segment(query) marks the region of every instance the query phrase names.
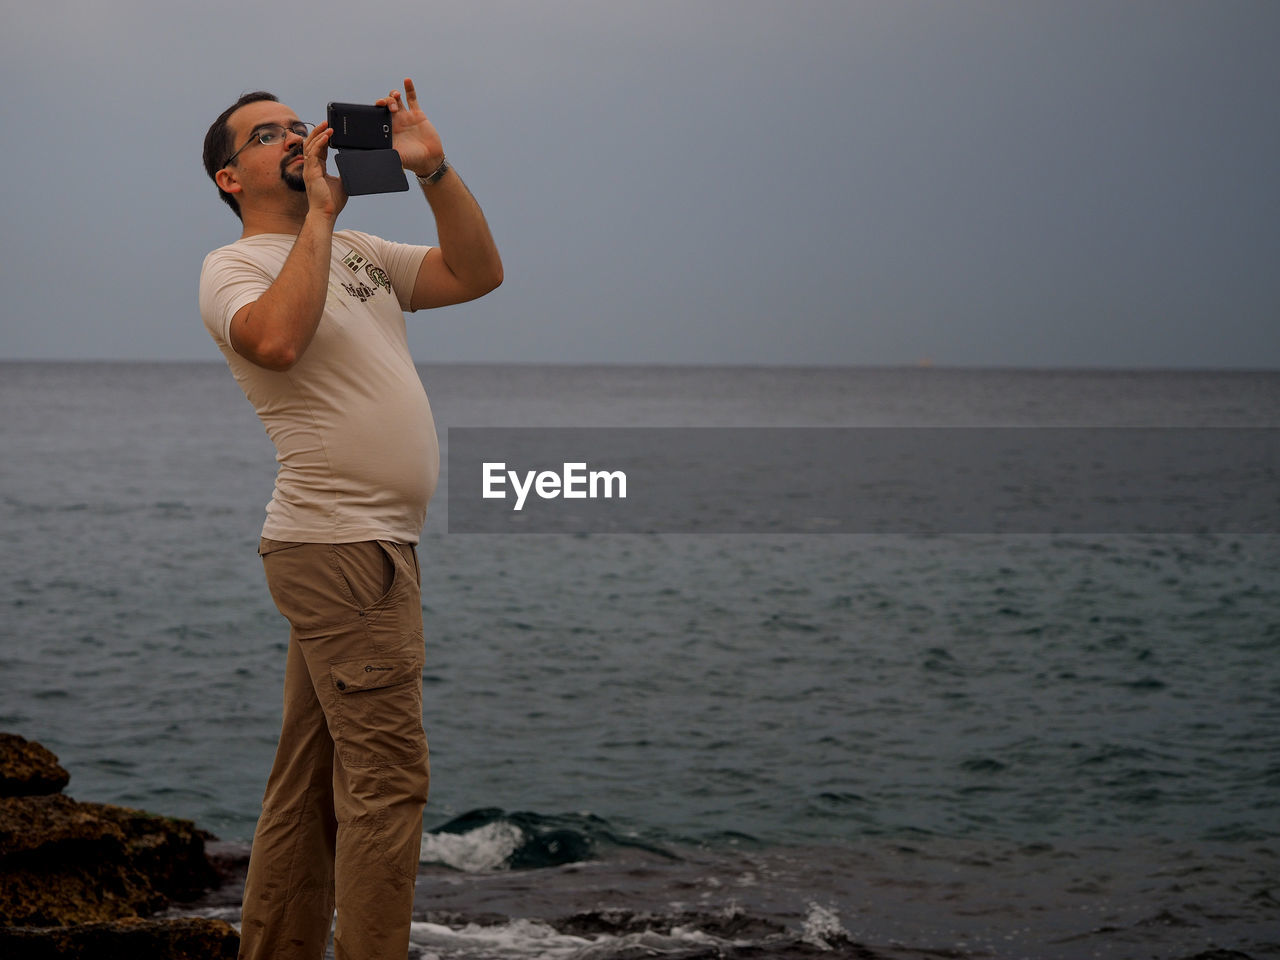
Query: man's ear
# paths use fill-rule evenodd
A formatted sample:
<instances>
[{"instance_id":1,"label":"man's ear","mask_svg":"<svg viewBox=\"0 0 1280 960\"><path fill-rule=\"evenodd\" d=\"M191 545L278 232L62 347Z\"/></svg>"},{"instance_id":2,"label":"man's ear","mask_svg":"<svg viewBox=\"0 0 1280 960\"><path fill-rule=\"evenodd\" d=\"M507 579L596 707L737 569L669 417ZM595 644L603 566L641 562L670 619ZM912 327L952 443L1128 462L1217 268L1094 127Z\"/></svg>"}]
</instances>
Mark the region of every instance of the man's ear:
<instances>
[{"instance_id":1,"label":"man's ear","mask_svg":"<svg viewBox=\"0 0 1280 960\"><path fill-rule=\"evenodd\" d=\"M229 194L236 194L242 191L242 187L234 170L229 167L224 167L215 173L215 182L220 189Z\"/></svg>"}]
</instances>

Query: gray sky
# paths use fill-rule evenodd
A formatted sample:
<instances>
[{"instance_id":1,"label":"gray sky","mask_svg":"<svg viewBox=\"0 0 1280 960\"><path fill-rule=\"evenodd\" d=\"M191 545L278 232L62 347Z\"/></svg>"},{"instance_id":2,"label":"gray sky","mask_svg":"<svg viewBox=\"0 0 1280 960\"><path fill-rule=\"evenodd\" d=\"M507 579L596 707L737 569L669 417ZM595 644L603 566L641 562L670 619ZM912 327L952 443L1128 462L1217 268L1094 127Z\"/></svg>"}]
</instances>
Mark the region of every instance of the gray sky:
<instances>
[{"instance_id":1,"label":"gray sky","mask_svg":"<svg viewBox=\"0 0 1280 960\"><path fill-rule=\"evenodd\" d=\"M373 100L411 75L455 165L484 206L505 259L506 284L483 302L412 316L412 346L419 361L666 362L1128 366L1280 366L1280 9L1275 0L1005 0L873 0L645 0L469 0L465 3L222 0L197 4L168 0L48 0L7 9L0 72L4 125L3 255L6 296L0 311L0 358L218 359L198 316L195 287L204 253L237 237L238 225L201 169L201 140L211 120L244 90L270 89L305 119L321 120L328 100ZM407 242L435 238L427 206L416 192L351 199L339 223Z\"/></svg>"}]
</instances>

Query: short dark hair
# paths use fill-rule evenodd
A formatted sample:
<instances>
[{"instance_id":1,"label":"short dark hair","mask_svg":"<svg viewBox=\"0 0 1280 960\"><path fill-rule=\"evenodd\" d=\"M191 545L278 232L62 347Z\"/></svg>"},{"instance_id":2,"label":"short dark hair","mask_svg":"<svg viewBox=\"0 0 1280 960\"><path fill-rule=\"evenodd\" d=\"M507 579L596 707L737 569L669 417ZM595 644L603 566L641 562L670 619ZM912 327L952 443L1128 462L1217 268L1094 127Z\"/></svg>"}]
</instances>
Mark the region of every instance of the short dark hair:
<instances>
[{"instance_id":1,"label":"short dark hair","mask_svg":"<svg viewBox=\"0 0 1280 960\"><path fill-rule=\"evenodd\" d=\"M250 103L265 101L278 102L278 98L267 91L254 91L243 95L234 103L221 113L209 128L204 141L203 154L204 167L209 177L216 183L216 173L225 166L227 158L234 152L235 147L228 121L230 116L241 107ZM235 197L218 187L221 199L229 205L238 218L242 217Z\"/></svg>"}]
</instances>

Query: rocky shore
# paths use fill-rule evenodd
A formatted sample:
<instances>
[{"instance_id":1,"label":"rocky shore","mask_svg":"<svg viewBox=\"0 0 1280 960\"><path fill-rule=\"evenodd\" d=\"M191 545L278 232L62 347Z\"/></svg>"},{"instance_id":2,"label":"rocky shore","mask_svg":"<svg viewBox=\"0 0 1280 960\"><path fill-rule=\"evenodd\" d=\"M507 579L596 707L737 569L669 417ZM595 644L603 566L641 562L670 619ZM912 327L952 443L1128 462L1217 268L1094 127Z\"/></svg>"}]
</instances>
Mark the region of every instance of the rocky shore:
<instances>
[{"instance_id":1,"label":"rocky shore","mask_svg":"<svg viewBox=\"0 0 1280 960\"><path fill-rule=\"evenodd\" d=\"M199 960L236 957L239 939L235 929L220 919L155 917L173 905L187 902L220 885L223 878L205 853L206 842L215 839L189 822L116 806L77 801L62 793L71 778L51 751L18 735L0 733L0 954L10 960L58 957L145 960Z\"/></svg>"}]
</instances>

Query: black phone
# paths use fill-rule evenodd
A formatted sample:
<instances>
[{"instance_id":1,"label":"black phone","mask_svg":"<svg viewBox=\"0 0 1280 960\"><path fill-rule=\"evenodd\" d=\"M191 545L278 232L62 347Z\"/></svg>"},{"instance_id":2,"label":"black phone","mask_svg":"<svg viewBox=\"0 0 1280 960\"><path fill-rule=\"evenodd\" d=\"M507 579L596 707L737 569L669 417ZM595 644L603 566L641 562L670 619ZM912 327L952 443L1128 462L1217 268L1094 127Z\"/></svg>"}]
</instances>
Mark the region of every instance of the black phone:
<instances>
[{"instance_id":1,"label":"black phone","mask_svg":"<svg viewBox=\"0 0 1280 960\"><path fill-rule=\"evenodd\" d=\"M327 107L327 120L330 128L334 131L329 146L340 149L378 150L392 148L392 124L390 110L384 106L338 102L330 102Z\"/></svg>"},{"instance_id":2,"label":"black phone","mask_svg":"<svg viewBox=\"0 0 1280 960\"><path fill-rule=\"evenodd\" d=\"M390 110L384 106L338 102L330 102L327 107L327 121L333 133L328 145L337 149L336 162L344 188L349 196L407 191L408 184L399 155L392 147L392 124Z\"/></svg>"}]
</instances>

